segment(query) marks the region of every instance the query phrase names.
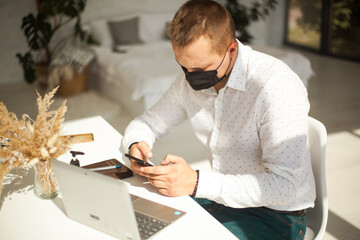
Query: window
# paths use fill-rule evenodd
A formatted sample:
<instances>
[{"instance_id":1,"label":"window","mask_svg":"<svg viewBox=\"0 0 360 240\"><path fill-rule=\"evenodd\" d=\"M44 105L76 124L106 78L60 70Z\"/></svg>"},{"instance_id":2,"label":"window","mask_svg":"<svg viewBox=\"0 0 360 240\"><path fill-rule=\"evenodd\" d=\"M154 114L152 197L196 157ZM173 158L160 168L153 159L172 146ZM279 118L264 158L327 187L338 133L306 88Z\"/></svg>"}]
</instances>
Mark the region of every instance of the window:
<instances>
[{"instance_id":1,"label":"window","mask_svg":"<svg viewBox=\"0 0 360 240\"><path fill-rule=\"evenodd\" d=\"M360 0L287 0L287 7L286 36L285 43L287 44L304 48L324 54L360 61Z\"/></svg>"}]
</instances>

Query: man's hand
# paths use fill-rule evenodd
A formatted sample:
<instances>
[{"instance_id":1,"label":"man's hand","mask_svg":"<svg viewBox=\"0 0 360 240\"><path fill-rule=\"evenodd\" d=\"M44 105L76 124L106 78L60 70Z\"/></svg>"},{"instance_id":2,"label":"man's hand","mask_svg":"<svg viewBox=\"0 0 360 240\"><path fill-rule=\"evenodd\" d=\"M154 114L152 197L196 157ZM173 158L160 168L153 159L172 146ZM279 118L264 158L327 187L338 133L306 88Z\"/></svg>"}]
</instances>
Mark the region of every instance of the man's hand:
<instances>
[{"instance_id":1,"label":"man's hand","mask_svg":"<svg viewBox=\"0 0 360 240\"><path fill-rule=\"evenodd\" d=\"M152 153L147 143L143 141L140 142L132 145L129 152L130 154L131 155L137 158L142 159L145 161L152 157ZM143 165L138 164L136 161L132 160L131 161L131 167L132 169L135 174L139 174L140 172L140 167Z\"/></svg>"},{"instance_id":2,"label":"man's hand","mask_svg":"<svg viewBox=\"0 0 360 240\"><path fill-rule=\"evenodd\" d=\"M197 174L187 163L184 159L178 156L172 155L167 155L161 163L162 166L146 167L140 166L138 174L147 177L152 185L158 188L159 192L165 195L170 196L174 196L191 195L193 192L196 184L197 178Z\"/></svg>"}]
</instances>

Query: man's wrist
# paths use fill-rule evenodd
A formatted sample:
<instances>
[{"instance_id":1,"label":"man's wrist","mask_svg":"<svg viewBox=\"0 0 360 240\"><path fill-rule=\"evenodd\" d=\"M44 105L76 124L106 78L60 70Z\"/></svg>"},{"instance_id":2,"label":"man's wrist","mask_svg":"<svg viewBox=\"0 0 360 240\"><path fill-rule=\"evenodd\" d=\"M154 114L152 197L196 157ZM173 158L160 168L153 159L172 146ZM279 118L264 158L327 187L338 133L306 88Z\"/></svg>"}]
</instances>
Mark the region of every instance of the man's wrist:
<instances>
[{"instance_id":1,"label":"man's wrist","mask_svg":"<svg viewBox=\"0 0 360 240\"><path fill-rule=\"evenodd\" d=\"M136 144L140 142L134 142L130 144L128 148L129 152L131 148L131 147Z\"/></svg>"},{"instance_id":2,"label":"man's wrist","mask_svg":"<svg viewBox=\"0 0 360 240\"><path fill-rule=\"evenodd\" d=\"M196 182L193 192L190 196L190 197L194 198L196 195L198 186L199 178L199 170L196 170L196 176L197 174L196 178Z\"/></svg>"}]
</instances>

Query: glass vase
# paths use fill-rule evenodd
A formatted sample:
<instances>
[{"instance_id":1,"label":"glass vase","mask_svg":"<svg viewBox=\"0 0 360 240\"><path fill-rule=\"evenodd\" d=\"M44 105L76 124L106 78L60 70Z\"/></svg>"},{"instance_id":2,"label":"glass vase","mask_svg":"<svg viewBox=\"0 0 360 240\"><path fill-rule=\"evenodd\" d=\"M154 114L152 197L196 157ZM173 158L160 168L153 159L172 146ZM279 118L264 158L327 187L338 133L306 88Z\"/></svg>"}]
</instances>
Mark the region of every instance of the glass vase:
<instances>
[{"instance_id":1,"label":"glass vase","mask_svg":"<svg viewBox=\"0 0 360 240\"><path fill-rule=\"evenodd\" d=\"M41 160L36 163L34 167L35 171L35 175L34 188L36 193L40 198L47 199L51 199L55 198L58 194L59 192L59 188L56 180L54 171L51 164L51 161L41 161Z\"/></svg>"}]
</instances>

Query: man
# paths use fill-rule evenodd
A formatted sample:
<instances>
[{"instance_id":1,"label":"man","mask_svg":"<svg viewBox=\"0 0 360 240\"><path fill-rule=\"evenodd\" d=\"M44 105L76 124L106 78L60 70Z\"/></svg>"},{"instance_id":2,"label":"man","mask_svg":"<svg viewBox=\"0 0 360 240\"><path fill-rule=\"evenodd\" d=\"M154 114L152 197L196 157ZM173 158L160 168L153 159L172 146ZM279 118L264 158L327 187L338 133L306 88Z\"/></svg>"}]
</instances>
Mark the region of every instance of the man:
<instances>
[{"instance_id":1,"label":"man","mask_svg":"<svg viewBox=\"0 0 360 240\"><path fill-rule=\"evenodd\" d=\"M210 1L188 1L179 9L169 27L169 32L175 57L184 72L174 83L157 104L130 123L125 132L123 144L133 156L147 160L152 157L151 149L154 142L183 121L189 118L199 140L206 146L211 155L212 171L194 171L181 156L167 155L160 166L144 167L132 161L132 168L135 173L147 177L152 185L158 188L159 192L168 196L190 195L233 233L241 239L302 239L306 231L304 209L314 206L315 186L307 144L307 121L309 106L306 90L298 76L279 60L255 51L241 44L235 37L234 23L229 13L218 3Z\"/></svg>"}]
</instances>

